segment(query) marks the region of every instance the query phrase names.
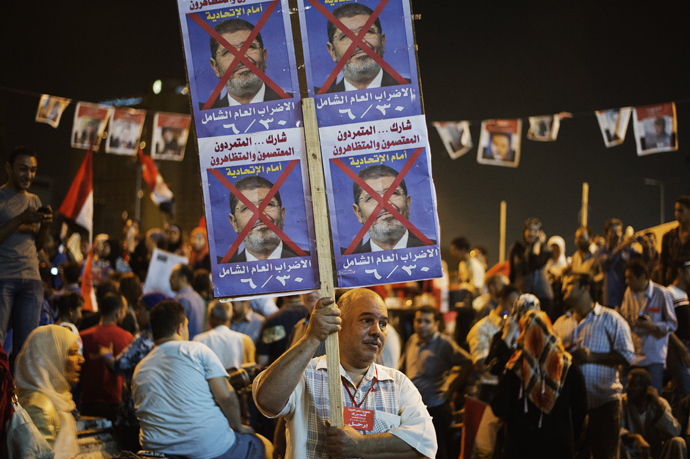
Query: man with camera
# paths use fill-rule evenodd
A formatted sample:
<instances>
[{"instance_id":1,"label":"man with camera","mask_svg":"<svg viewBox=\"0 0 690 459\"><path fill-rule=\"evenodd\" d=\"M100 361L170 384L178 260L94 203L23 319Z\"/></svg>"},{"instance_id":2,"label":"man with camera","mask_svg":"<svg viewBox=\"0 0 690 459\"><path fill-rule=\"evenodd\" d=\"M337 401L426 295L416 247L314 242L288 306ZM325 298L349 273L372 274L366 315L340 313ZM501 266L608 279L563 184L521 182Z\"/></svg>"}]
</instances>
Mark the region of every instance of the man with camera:
<instances>
[{"instance_id":1,"label":"man with camera","mask_svg":"<svg viewBox=\"0 0 690 459\"><path fill-rule=\"evenodd\" d=\"M10 317L13 317L13 337L11 367L12 369L14 356L18 354L26 338L34 328L38 326L40 309L43 298L43 290L39 271L37 251L42 248L48 234L52 220L52 211L49 206L43 207L38 196L28 191L35 177L37 169L37 160L35 152L25 147L18 146L12 150L5 165L8 180L0 189L0 343L4 342L9 326Z\"/></svg>"},{"instance_id":2,"label":"man with camera","mask_svg":"<svg viewBox=\"0 0 690 459\"><path fill-rule=\"evenodd\" d=\"M228 375L218 357L203 343L189 341L188 322L183 307L175 301L162 301L150 311L150 321L155 347L138 365L133 376L133 398L141 428L140 440L143 447L160 453L196 459L227 458L255 459L272 457L272 445L264 438L255 434L252 428L242 425L237 395L228 382Z\"/></svg>"}]
</instances>

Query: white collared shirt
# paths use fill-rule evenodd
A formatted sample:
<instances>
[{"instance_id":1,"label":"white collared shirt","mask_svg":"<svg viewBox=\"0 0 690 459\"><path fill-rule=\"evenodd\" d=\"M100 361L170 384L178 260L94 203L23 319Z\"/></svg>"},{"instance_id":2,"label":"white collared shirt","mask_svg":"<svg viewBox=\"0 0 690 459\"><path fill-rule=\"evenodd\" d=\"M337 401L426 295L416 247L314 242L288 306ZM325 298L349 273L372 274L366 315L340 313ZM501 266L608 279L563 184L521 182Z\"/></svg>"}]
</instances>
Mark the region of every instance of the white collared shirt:
<instances>
[{"instance_id":1,"label":"white collared shirt","mask_svg":"<svg viewBox=\"0 0 690 459\"><path fill-rule=\"evenodd\" d=\"M372 364L357 388L341 365L340 373L357 402L362 404L360 408L375 410L373 431L358 431L364 435L388 432L399 438L426 457L435 457L437 446L432 420L422 400L420 393L409 379L400 371L378 365ZM307 459L327 457L326 448L325 420L329 418L327 364L325 355L311 360L283 410L276 416L263 412L267 417L285 416L287 427L287 452L286 457ZM352 406L347 390L341 385L343 406ZM263 373L255 379L253 385L255 395ZM377 389L367 396L369 389L375 384Z\"/></svg>"},{"instance_id":2,"label":"white collared shirt","mask_svg":"<svg viewBox=\"0 0 690 459\"><path fill-rule=\"evenodd\" d=\"M264 102L264 98L266 89L266 85L262 84L261 88L251 101L250 103ZM237 106L244 105L239 102L230 96L229 92L226 96L229 102L229 106Z\"/></svg>"},{"instance_id":3,"label":"white collared shirt","mask_svg":"<svg viewBox=\"0 0 690 459\"><path fill-rule=\"evenodd\" d=\"M274 250L267 259L273 260L274 259L280 259L283 247L283 242L281 241L278 246ZM245 252L247 261L260 261L260 260L251 254L245 247Z\"/></svg>"},{"instance_id":4,"label":"white collared shirt","mask_svg":"<svg viewBox=\"0 0 690 459\"><path fill-rule=\"evenodd\" d=\"M382 83L383 71L381 68L378 73L372 82L364 89L380 88ZM346 91L359 90L354 86L344 77L344 86Z\"/></svg>"},{"instance_id":5,"label":"white collared shirt","mask_svg":"<svg viewBox=\"0 0 690 459\"><path fill-rule=\"evenodd\" d=\"M391 250L407 248L407 246L409 235L409 231L406 231L402 238L398 242ZM380 247L374 241L370 239L371 252L375 252L387 250Z\"/></svg>"}]
</instances>

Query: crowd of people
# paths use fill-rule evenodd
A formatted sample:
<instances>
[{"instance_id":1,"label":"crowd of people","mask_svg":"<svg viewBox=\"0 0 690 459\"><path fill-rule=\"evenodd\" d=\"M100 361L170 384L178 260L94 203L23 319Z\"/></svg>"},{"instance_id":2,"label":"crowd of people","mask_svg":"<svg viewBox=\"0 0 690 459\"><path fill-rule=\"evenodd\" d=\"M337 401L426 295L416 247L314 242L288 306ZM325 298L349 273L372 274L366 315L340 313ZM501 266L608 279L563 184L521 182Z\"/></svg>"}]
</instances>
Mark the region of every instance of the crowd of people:
<instances>
[{"instance_id":1,"label":"crowd of people","mask_svg":"<svg viewBox=\"0 0 690 459\"><path fill-rule=\"evenodd\" d=\"M488 269L486 248L472 246L464 236L452 240L450 254L459 264L449 274L450 304L443 308L438 300L412 309L388 310L389 298L434 292L430 282L353 289L325 299L318 290L295 296L223 302L213 297L207 236L202 224L187 235L180 227L152 228L141 235L137 221L127 220L120 237L96 235L91 253L84 233L52 234L53 211L28 190L39 166L34 152L17 147L6 162L8 180L0 189L0 374L4 408L14 392L55 457L72 458L79 454L76 420L88 416L109 419L118 449L135 453L143 449L174 458L458 457L462 423L473 457L538 458L686 457L690 398L690 196L679 196L674 209L678 227L664 234L659 252L651 235L626 232L620 219L607 219L600 237L588 226L574 231L575 252L569 258L564 237L547 237L538 218L526 219L522 238L510 247L508 260ZM325 342L331 333L338 333L345 426L331 426ZM186 257L188 262L174 266L169 281L172 298L161 292L142 293L152 253L157 248ZM80 285L88 262L98 311L86 310ZM486 408L477 426L463 409L469 398ZM2 434L12 409L3 409Z\"/></svg>"}]
</instances>

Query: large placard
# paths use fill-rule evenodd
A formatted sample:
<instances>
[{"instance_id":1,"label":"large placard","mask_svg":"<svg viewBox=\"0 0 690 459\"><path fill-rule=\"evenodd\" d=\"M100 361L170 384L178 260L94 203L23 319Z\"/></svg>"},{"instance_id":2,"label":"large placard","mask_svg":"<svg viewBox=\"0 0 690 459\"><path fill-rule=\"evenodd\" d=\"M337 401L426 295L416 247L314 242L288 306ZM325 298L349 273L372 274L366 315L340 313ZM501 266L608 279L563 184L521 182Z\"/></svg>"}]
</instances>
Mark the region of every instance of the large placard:
<instances>
[{"instance_id":1,"label":"large placard","mask_svg":"<svg viewBox=\"0 0 690 459\"><path fill-rule=\"evenodd\" d=\"M358 1L300 0L299 8L308 92L315 100L323 160L336 268L339 287L354 287L432 278L441 276L438 223L425 118L422 114L409 4L406 0L364 0Z\"/></svg>"},{"instance_id":2,"label":"large placard","mask_svg":"<svg viewBox=\"0 0 690 459\"><path fill-rule=\"evenodd\" d=\"M287 0L259 1L254 0L194 1L178 0L198 145L215 296L220 297L236 297L315 289L318 285L312 211L308 193L309 186L294 48Z\"/></svg>"}]
</instances>

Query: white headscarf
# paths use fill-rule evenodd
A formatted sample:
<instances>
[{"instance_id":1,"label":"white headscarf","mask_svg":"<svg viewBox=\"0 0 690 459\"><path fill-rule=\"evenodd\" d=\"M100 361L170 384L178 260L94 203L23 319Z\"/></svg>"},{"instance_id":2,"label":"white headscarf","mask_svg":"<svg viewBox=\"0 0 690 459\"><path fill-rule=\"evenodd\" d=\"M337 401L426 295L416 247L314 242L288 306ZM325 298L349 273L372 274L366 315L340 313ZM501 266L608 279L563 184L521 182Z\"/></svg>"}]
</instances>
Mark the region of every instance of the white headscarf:
<instances>
[{"instance_id":1,"label":"white headscarf","mask_svg":"<svg viewBox=\"0 0 690 459\"><path fill-rule=\"evenodd\" d=\"M547 246L556 245L560 248L561 252L559 258L554 261L552 257L548 260L545 266L545 271L550 272L557 277L560 277L564 269L567 267L568 263L565 254L565 242L563 238L559 236L553 236L547 241Z\"/></svg>"},{"instance_id":2,"label":"white headscarf","mask_svg":"<svg viewBox=\"0 0 690 459\"><path fill-rule=\"evenodd\" d=\"M66 362L70 348L77 341L77 336L66 328L54 325L37 327L28 337L22 349L17 358L15 366L15 380L20 400L32 392L39 392L47 397L53 404L58 414L60 428L53 448L56 454L54 458L73 458L79 451L77 441L76 422L71 412L76 408L70 392L70 384L66 377Z\"/></svg>"}]
</instances>

